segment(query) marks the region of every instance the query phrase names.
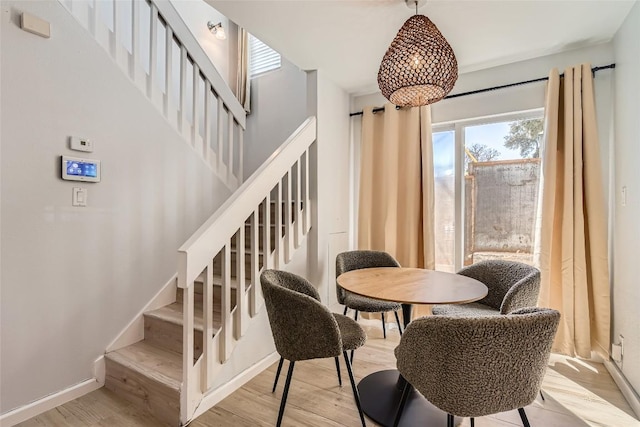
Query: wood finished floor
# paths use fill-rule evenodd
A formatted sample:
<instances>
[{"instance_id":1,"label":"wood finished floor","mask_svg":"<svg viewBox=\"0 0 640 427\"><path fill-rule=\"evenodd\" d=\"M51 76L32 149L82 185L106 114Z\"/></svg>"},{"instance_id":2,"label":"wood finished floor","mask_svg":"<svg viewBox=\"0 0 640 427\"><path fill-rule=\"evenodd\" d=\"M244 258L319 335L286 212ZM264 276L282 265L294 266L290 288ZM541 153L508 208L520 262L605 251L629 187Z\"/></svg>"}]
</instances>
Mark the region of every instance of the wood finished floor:
<instances>
[{"instance_id":1,"label":"wood finished floor","mask_svg":"<svg viewBox=\"0 0 640 427\"><path fill-rule=\"evenodd\" d=\"M526 409L532 427L564 427L585 426L638 427L640 423L602 364L587 362L552 354L543 386L545 401L538 399ZM345 367L342 362L343 388L338 386L334 360L327 359L297 363L282 426L332 427L360 425ZM22 423L19 427L65 426L92 427L96 426L153 427L160 425L153 418L106 389L102 388ZM190 424L194 427L229 426L248 427L275 425L287 367L286 362L277 391L272 395L271 390L277 365L275 364ZM395 367L393 350L398 340L397 330L389 331L387 340L382 339L382 332L378 322L364 320L361 324L367 329L368 339L366 346L356 352L354 371L357 381L372 372ZM522 425L516 410L475 419L477 427L510 427ZM469 419L464 419L461 426L470 427ZM372 421L367 420L367 426L377 426Z\"/></svg>"}]
</instances>

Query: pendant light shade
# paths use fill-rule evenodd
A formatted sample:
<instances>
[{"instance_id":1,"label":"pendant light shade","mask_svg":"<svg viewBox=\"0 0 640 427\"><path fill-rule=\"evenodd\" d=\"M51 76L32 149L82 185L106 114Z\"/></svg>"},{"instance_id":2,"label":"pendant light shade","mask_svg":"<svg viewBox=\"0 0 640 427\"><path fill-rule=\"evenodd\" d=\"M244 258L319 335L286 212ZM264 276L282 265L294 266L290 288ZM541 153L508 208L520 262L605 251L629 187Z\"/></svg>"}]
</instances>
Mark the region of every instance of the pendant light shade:
<instances>
[{"instance_id":1,"label":"pendant light shade","mask_svg":"<svg viewBox=\"0 0 640 427\"><path fill-rule=\"evenodd\" d=\"M453 50L436 26L424 15L414 15L405 22L392 42L382 60L378 75L378 84L383 96L397 106L419 106L431 104L445 97L452 89L458 77L458 66Z\"/></svg>"}]
</instances>

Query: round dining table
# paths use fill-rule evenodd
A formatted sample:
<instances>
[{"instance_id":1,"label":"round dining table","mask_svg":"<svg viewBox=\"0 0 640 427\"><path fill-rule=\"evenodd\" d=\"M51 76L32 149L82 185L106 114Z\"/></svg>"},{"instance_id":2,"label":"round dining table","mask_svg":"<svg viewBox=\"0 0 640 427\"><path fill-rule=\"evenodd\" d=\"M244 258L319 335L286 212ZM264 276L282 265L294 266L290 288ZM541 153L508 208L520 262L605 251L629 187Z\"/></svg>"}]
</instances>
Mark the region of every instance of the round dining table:
<instances>
[{"instance_id":1,"label":"round dining table","mask_svg":"<svg viewBox=\"0 0 640 427\"><path fill-rule=\"evenodd\" d=\"M384 267L353 270L342 274L337 279L337 283L349 292L376 299L401 303L405 329L411 320L412 305L417 304L460 304L472 302L482 299L487 295L488 289L483 283L465 276L445 272L415 268ZM367 416L382 426L392 426L396 415L405 381L396 369L375 372L362 379L358 385L362 408ZM447 414L430 403L414 389L412 394L408 399L401 418L399 426L446 425Z\"/></svg>"}]
</instances>

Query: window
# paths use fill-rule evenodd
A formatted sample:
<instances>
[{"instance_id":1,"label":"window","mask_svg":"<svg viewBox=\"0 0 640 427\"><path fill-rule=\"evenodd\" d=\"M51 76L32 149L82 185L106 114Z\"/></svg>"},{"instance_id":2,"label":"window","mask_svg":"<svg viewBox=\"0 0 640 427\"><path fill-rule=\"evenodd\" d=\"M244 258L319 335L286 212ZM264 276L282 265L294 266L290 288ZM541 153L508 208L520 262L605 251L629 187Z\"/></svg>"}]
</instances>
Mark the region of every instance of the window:
<instances>
[{"instance_id":1,"label":"window","mask_svg":"<svg viewBox=\"0 0 640 427\"><path fill-rule=\"evenodd\" d=\"M252 78L258 75L281 67L281 55L258 39L252 35L249 36L250 50L250 54L249 77Z\"/></svg>"},{"instance_id":2,"label":"window","mask_svg":"<svg viewBox=\"0 0 640 427\"><path fill-rule=\"evenodd\" d=\"M460 122L433 126L433 147L434 157L436 269L453 272L464 266L488 259L504 259L532 264L535 239L535 221L537 210L540 169L540 145L542 141L542 111L527 112L487 119Z\"/></svg>"}]
</instances>

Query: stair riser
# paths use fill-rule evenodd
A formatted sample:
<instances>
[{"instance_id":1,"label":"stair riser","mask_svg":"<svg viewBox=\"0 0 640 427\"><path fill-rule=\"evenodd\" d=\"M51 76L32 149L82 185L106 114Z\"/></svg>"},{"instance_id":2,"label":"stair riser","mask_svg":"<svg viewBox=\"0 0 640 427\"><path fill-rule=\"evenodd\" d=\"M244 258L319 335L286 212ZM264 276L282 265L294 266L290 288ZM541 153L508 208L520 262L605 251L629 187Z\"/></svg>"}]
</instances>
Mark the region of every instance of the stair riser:
<instances>
[{"instance_id":1,"label":"stair riser","mask_svg":"<svg viewBox=\"0 0 640 427\"><path fill-rule=\"evenodd\" d=\"M195 282L194 287L194 300L196 304L202 305L203 299L203 282ZM213 289L213 294L214 304L221 302L221 286L214 284ZM183 303L184 290L181 288L177 288L176 298L176 302ZM236 299L234 292L231 295L231 305L234 306Z\"/></svg>"},{"instance_id":2,"label":"stair riser","mask_svg":"<svg viewBox=\"0 0 640 427\"><path fill-rule=\"evenodd\" d=\"M106 370L105 387L134 404L152 414L160 421L169 426L180 426L180 411L179 407L180 399L180 395L178 391L168 387L150 378L109 359L108 354L105 359L106 363Z\"/></svg>"},{"instance_id":3,"label":"stair riser","mask_svg":"<svg viewBox=\"0 0 640 427\"><path fill-rule=\"evenodd\" d=\"M276 212L276 208L277 204L273 201L271 203L270 216L271 224L275 224ZM263 205L261 205L259 210L258 217L260 223L264 223L264 212ZM296 205L295 202L291 202L292 212L292 217L295 222L296 209L295 208ZM282 213L282 219L284 223L286 214L285 210L286 204L283 200Z\"/></svg>"},{"instance_id":4,"label":"stair riser","mask_svg":"<svg viewBox=\"0 0 640 427\"><path fill-rule=\"evenodd\" d=\"M181 354L183 353L183 329L182 325L178 325L155 317L145 315L144 320L144 337L146 341L158 347ZM194 357L197 358L202 354L203 342L203 335L202 331L194 330Z\"/></svg>"},{"instance_id":5,"label":"stair riser","mask_svg":"<svg viewBox=\"0 0 640 427\"><path fill-rule=\"evenodd\" d=\"M237 253L231 251L231 277L237 277ZM245 277L251 270L251 253L245 251ZM214 276L222 276L222 262L214 262L214 266L213 271ZM258 265L262 267L263 259L262 254L258 254Z\"/></svg>"},{"instance_id":6,"label":"stair riser","mask_svg":"<svg viewBox=\"0 0 640 427\"><path fill-rule=\"evenodd\" d=\"M251 246L251 227L247 224L245 227L245 251L249 253ZM272 223L270 231L270 247L273 249L275 246L276 233L275 232L275 225ZM258 246L262 252L264 246L263 239L263 225L261 224L259 225ZM235 239L231 243L231 248L234 249L237 247ZM283 224L281 236L285 230L285 225Z\"/></svg>"}]
</instances>

